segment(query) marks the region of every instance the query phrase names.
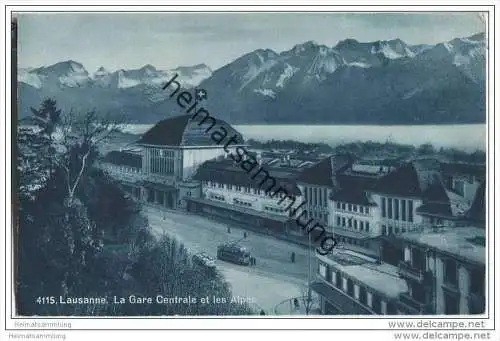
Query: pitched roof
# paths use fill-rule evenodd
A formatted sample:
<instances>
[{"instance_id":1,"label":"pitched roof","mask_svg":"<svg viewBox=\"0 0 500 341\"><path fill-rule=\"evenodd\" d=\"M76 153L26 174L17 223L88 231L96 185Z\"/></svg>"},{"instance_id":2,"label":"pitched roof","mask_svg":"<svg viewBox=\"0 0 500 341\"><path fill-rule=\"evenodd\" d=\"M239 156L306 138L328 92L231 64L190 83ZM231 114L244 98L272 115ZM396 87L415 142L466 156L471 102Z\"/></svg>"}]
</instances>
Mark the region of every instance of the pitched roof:
<instances>
[{"instance_id":1,"label":"pitched roof","mask_svg":"<svg viewBox=\"0 0 500 341\"><path fill-rule=\"evenodd\" d=\"M125 166L137 168L142 168L142 159L141 155L133 153L118 151L111 151L103 157L102 162L110 163L112 164Z\"/></svg>"},{"instance_id":2,"label":"pitched roof","mask_svg":"<svg viewBox=\"0 0 500 341\"><path fill-rule=\"evenodd\" d=\"M244 143L242 135L226 122L222 120L213 118L215 124L207 133L206 129L211 127L212 122L209 118L205 121L192 119L192 115L183 115L179 116L173 117L161 121L145 133L137 143L139 144L169 146L212 146L223 145L223 143L219 144L211 138L211 134L216 131L220 131L221 126L227 131L227 136L230 137L236 134L240 143Z\"/></svg>"},{"instance_id":3,"label":"pitched roof","mask_svg":"<svg viewBox=\"0 0 500 341\"><path fill-rule=\"evenodd\" d=\"M420 197L427 201L438 202L450 202L441 179L439 162L435 160L426 159L428 160L416 160L400 167L381 178L373 188L373 192L380 192L385 194L405 196Z\"/></svg>"},{"instance_id":4,"label":"pitched roof","mask_svg":"<svg viewBox=\"0 0 500 341\"><path fill-rule=\"evenodd\" d=\"M343 170L347 167L352 163L353 159L352 155L348 154L337 154L326 158L320 161L315 165L306 169L301 172L297 180L298 182L322 186L326 186L333 187L332 176L333 174Z\"/></svg>"},{"instance_id":5,"label":"pitched roof","mask_svg":"<svg viewBox=\"0 0 500 341\"><path fill-rule=\"evenodd\" d=\"M438 203L434 202L432 203L427 203L420 206L416 209L416 212L422 215L434 216L447 218L449 219L453 218L452 210L451 209L450 205L445 203Z\"/></svg>"},{"instance_id":6,"label":"pitched roof","mask_svg":"<svg viewBox=\"0 0 500 341\"><path fill-rule=\"evenodd\" d=\"M193 179L203 181L210 181L227 184L245 186L258 189L260 184L265 178L264 171L258 172L258 165L249 174L233 161L229 159L223 160L210 160L203 163L198 169ZM291 194L300 195L300 191L296 185L295 179L298 173L287 170L285 171L278 168L264 166L261 168L269 173L269 178L273 178L276 182L276 186L271 189L275 192L280 186L285 189ZM264 190L270 185L271 180L268 180L259 187Z\"/></svg>"},{"instance_id":7,"label":"pitched roof","mask_svg":"<svg viewBox=\"0 0 500 341\"><path fill-rule=\"evenodd\" d=\"M465 218L475 221L484 223L486 219L486 212L485 208L486 200L486 183L487 182L483 181L476 191L473 202L469 210L465 214Z\"/></svg>"},{"instance_id":8,"label":"pitched roof","mask_svg":"<svg viewBox=\"0 0 500 341\"><path fill-rule=\"evenodd\" d=\"M374 205L367 199L366 191L374 187L377 181L377 177L371 176L356 175L343 173L345 174L338 174L336 178L337 185L337 189L332 192L330 199L337 201L368 206L369 205Z\"/></svg>"}]
</instances>

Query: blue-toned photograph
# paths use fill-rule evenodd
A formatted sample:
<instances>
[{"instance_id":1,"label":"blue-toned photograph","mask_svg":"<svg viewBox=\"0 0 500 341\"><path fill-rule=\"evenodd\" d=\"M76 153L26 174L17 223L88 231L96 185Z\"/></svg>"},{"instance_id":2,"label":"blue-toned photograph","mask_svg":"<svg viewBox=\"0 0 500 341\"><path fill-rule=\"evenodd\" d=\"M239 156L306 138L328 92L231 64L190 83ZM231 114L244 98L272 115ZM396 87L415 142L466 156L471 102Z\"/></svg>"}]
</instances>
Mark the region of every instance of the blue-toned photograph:
<instances>
[{"instance_id":1,"label":"blue-toned photograph","mask_svg":"<svg viewBox=\"0 0 500 341\"><path fill-rule=\"evenodd\" d=\"M487 313L487 147L487 118L488 40L487 13L473 12L151 12L23 12L12 17L13 108L13 313L17 316L253 316L257 317L345 315L478 315Z\"/></svg>"}]
</instances>

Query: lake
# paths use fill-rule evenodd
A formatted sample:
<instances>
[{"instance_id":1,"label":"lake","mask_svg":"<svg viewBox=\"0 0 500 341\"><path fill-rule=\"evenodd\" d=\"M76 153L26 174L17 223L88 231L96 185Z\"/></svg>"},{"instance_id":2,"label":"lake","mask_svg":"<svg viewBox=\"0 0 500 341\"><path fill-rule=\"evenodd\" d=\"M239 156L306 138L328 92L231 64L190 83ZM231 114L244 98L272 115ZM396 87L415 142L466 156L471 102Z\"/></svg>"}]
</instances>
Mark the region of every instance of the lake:
<instances>
[{"instance_id":1,"label":"lake","mask_svg":"<svg viewBox=\"0 0 500 341\"><path fill-rule=\"evenodd\" d=\"M295 140L303 142L322 142L334 146L340 144L358 141L391 142L418 146L425 143L430 143L435 147L455 148L467 151L485 150L486 140L486 124L464 124L462 125L428 125L408 126L392 125L388 126L366 125L233 125L236 129L242 133L245 139L255 139L261 141L265 141L273 139L280 140ZM124 126L123 131L135 134L142 134L154 125L151 124L133 124Z\"/></svg>"}]
</instances>

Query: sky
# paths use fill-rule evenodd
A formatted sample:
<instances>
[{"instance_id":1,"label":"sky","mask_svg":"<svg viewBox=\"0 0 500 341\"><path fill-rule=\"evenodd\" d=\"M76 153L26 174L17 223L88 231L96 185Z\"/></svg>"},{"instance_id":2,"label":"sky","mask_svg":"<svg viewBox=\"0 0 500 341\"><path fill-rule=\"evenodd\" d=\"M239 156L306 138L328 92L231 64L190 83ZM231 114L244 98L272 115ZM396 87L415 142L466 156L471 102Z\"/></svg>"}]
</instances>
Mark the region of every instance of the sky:
<instances>
[{"instance_id":1,"label":"sky","mask_svg":"<svg viewBox=\"0 0 500 341\"><path fill-rule=\"evenodd\" d=\"M18 13L18 67L35 67L46 66L69 59L82 63L90 74L102 66L109 70L140 68L148 63L160 69L167 69L204 63L215 70L245 54L260 48L269 48L277 52L290 49L295 45L311 40L331 47L343 39L352 38L362 42L400 38L409 44L433 44L459 37L465 37L486 30L478 13L285 13L185 13Z\"/></svg>"}]
</instances>

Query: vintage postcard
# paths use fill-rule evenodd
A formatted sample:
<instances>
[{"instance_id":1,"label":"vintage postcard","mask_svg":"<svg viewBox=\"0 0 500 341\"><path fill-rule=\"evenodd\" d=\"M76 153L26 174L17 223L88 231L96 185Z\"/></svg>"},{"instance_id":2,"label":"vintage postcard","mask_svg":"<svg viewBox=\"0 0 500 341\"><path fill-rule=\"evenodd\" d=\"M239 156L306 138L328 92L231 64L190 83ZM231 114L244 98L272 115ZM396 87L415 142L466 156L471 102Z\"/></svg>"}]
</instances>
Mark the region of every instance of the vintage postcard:
<instances>
[{"instance_id":1,"label":"vintage postcard","mask_svg":"<svg viewBox=\"0 0 500 341\"><path fill-rule=\"evenodd\" d=\"M73 325L78 317L113 317L174 318L185 324L183 317L214 318L294 319L299 323L340 323L344 320L366 318L373 328L412 329L408 316L470 318L463 328L483 329L493 309L488 300L494 289L489 284L493 269L488 265L489 235L493 222L488 220L489 175L488 113L489 11L409 11L268 11L126 11L12 11L12 19L12 166L12 308L8 315L25 318L52 317ZM392 323L375 326L377 316L393 318Z\"/></svg>"}]
</instances>

